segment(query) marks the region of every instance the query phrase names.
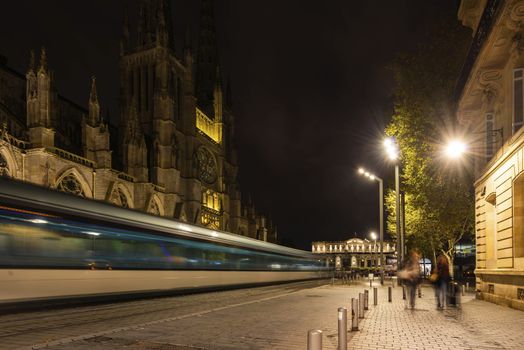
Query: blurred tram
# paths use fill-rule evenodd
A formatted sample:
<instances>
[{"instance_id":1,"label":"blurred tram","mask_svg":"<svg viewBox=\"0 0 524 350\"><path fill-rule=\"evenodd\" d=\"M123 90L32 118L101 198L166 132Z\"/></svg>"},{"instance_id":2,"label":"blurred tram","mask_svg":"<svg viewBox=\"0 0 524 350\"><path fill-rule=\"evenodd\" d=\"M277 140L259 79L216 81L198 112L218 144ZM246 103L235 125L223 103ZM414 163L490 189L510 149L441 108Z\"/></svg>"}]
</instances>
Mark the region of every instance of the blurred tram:
<instances>
[{"instance_id":1,"label":"blurred tram","mask_svg":"<svg viewBox=\"0 0 524 350\"><path fill-rule=\"evenodd\" d=\"M220 231L213 230L110 205L102 202L82 198L7 179L0 179L0 304L13 303L35 300L115 295L133 293L166 292L178 290L226 287L319 278L325 277L327 270L324 263L310 253Z\"/></svg>"}]
</instances>

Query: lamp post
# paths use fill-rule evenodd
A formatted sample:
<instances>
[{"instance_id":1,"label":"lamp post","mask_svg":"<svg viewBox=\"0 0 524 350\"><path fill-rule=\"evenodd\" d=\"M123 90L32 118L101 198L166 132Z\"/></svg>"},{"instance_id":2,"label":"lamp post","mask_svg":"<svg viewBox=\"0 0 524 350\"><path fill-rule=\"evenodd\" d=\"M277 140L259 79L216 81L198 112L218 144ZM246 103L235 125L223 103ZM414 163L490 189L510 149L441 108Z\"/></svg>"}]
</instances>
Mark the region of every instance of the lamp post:
<instances>
[{"instance_id":1,"label":"lamp post","mask_svg":"<svg viewBox=\"0 0 524 350\"><path fill-rule=\"evenodd\" d=\"M398 251L399 255L397 263L397 269L402 264L404 257L405 251L405 242L404 235L401 229L400 220L400 181L399 166L398 161L395 164L395 198L396 220L396 227L397 241ZM384 146L389 159L393 161L398 160L399 156L399 151L398 146L393 138L386 138L384 141Z\"/></svg>"},{"instance_id":2,"label":"lamp post","mask_svg":"<svg viewBox=\"0 0 524 350\"><path fill-rule=\"evenodd\" d=\"M383 181L381 178L374 175L362 168L359 168L358 172L373 181L377 181L379 184L379 213L380 229L379 233L380 245L380 257L379 261L380 271L380 279L382 285L384 281L384 269L383 248L384 234L383 213L384 209L383 200Z\"/></svg>"},{"instance_id":3,"label":"lamp post","mask_svg":"<svg viewBox=\"0 0 524 350\"><path fill-rule=\"evenodd\" d=\"M374 241L374 245L373 250L372 259L375 263L375 268L376 266L376 261L377 263L376 256L376 241L377 237L375 232L371 232L370 235L371 239Z\"/></svg>"}]
</instances>

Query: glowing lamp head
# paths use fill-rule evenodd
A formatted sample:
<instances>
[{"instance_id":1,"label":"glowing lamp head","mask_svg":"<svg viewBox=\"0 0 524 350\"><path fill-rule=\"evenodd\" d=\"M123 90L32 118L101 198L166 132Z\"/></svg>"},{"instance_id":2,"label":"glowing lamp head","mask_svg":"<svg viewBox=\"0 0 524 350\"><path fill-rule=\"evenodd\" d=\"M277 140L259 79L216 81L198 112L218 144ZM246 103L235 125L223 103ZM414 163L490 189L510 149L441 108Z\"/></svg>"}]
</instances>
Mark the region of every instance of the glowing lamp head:
<instances>
[{"instance_id":1,"label":"glowing lamp head","mask_svg":"<svg viewBox=\"0 0 524 350\"><path fill-rule=\"evenodd\" d=\"M362 168L359 168L358 170L359 174L364 174L365 172L366 171Z\"/></svg>"},{"instance_id":2,"label":"glowing lamp head","mask_svg":"<svg viewBox=\"0 0 524 350\"><path fill-rule=\"evenodd\" d=\"M370 177L369 175L370 180L375 180L375 176L371 174Z\"/></svg>"},{"instance_id":3,"label":"glowing lamp head","mask_svg":"<svg viewBox=\"0 0 524 350\"><path fill-rule=\"evenodd\" d=\"M447 156L454 159L460 157L466 150L466 146L464 142L458 140L454 140L454 141L449 142L447 146L445 151Z\"/></svg>"},{"instance_id":4,"label":"glowing lamp head","mask_svg":"<svg viewBox=\"0 0 524 350\"><path fill-rule=\"evenodd\" d=\"M377 238L377 236L375 232L371 232L370 235L370 236L372 240L376 240Z\"/></svg>"},{"instance_id":5,"label":"glowing lamp head","mask_svg":"<svg viewBox=\"0 0 524 350\"><path fill-rule=\"evenodd\" d=\"M394 160L398 159L399 152L398 147L394 139L390 137L389 137L385 139L383 143L387 154L389 159Z\"/></svg>"}]
</instances>

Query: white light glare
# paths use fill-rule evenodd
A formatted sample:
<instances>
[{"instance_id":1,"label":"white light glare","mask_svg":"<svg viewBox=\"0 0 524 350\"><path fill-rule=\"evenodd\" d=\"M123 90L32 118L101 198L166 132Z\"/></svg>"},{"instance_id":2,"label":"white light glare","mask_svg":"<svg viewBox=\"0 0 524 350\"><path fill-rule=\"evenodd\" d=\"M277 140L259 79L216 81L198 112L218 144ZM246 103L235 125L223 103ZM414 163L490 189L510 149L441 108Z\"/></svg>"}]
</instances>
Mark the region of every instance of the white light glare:
<instances>
[{"instance_id":1,"label":"white light glare","mask_svg":"<svg viewBox=\"0 0 524 350\"><path fill-rule=\"evenodd\" d=\"M375 232L371 232L370 235L372 240L376 240L377 237Z\"/></svg>"},{"instance_id":2,"label":"white light glare","mask_svg":"<svg viewBox=\"0 0 524 350\"><path fill-rule=\"evenodd\" d=\"M466 150L466 146L464 142L456 140L449 142L446 148L446 153L448 157L453 158L457 158L461 156Z\"/></svg>"},{"instance_id":3,"label":"white light glare","mask_svg":"<svg viewBox=\"0 0 524 350\"><path fill-rule=\"evenodd\" d=\"M214 237L218 237L219 236L217 232L214 231L210 234Z\"/></svg>"},{"instance_id":4,"label":"white light glare","mask_svg":"<svg viewBox=\"0 0 524 350\"><path fill-rule=\"evenodd\" d=\"M83 233L94 236L99 236L100 234L100 233L92 231L83 231Z\"/></svg>"},{"instance_id":5,"label":"white light glare","mask_svg":"<svg viewBox=\"0 0 524 350\"><path fill-rule=\"evenodd\" d=\"M388 156L391 160L394 160L398 158L398 147L396 143L393 138L388 137L388 138L385 139L383 143L386 150L386 152Z\"/></svg>"},{"instance_id":6,"label":"white light glare","mask_svg":"<svg viewBox=\"0 0 524 350\"><path fill-rule=\"evenodd\" d=\"M370 180L375 180L375 176L371 174L370 177L369 175Z\"/></svg>"},{"instance_id":7,"label":"white light glare","mask_svg":"<svg viewBox=\"0 0 524 350\"><path fill-rule=\"evenodd\" d=\"M362 168L359 168L358 171L360 174L364 174L365 172L366 171Z\"/></svg>"},{"instance_id":8,"label":"white light glare","mask_svg":"<svg viewBox=\"0 0 524 350\"><path fill-rule=\"evenodd\" d=\"M48 222L48 221L40 219L32 219L30 220L29 221L36 224L47 224Z\"/></svg>"}]
</instances>

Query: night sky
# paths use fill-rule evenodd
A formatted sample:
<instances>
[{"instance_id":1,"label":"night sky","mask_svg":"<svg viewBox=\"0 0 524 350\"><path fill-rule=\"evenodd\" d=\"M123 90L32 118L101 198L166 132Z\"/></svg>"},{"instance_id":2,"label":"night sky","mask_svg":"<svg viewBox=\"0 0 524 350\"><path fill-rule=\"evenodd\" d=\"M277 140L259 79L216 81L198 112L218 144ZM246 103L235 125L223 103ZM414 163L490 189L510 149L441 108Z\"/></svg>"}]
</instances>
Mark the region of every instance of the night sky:
<instances>
[{"instance_id":1,"label":"night sky","mask_svg":"<svg viewBox=\"0 0 524 350\"><path fill-rule=\"evenodd\" d=\"M392 113L392 72L387 68L399 53L411 51L424 44L425 34L434 23L444 18L456 18L457 2L452 0L315 1L295 0L216 0L215 5L216 28L223 76L230 76L233 95L233 107L237 120L237 146L239 151L240 179L243 192L251 194L259 211L271 214L283 243L308 250L312 240L335 240L368 235L371 230L378 231L378 185L356 175L356 168L363 166L375 171L391 184L393 169L382 156L380 146L383 130ZM137 1L110 0L70 1L19 1L3 2L0 14L0 54L8 58L8 66L25 74L31 48L38 52L43 44L47 49L49 67L54 70L56 87L61 94L83 106L87 105L91 75L96 75L102 110L108 109L112 119L117 120L119 79L118 71L119 47L123 9L128 6L132 37L136 34ZM190 26L196 43L200 2L196 0L173 0L173 20L176 48L179 58L186 26Z\"/></svg>"}]
</instances>

